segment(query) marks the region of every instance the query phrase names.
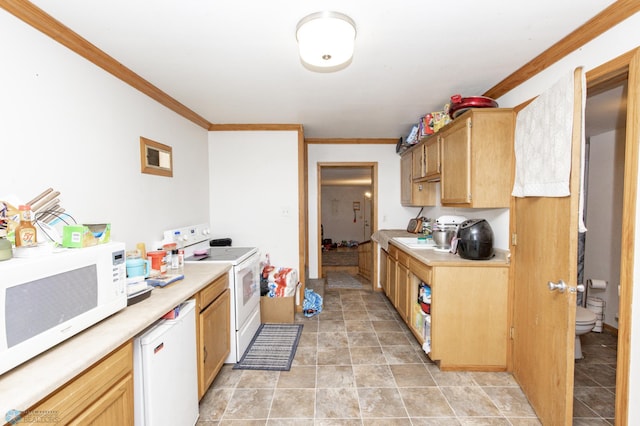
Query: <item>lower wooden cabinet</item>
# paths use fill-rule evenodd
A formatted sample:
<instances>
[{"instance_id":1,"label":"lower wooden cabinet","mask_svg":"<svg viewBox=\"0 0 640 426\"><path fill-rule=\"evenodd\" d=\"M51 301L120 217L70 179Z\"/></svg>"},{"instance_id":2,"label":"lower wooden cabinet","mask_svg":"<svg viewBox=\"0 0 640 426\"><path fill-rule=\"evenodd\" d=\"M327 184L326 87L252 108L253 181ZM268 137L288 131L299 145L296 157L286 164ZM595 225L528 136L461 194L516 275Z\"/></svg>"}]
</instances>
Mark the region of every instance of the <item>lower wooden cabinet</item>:
<instances>
[{"instance_id":1,"label":"lower wooden cabinet","mask_svg":"<svg viewBox=\"0 0 640 426\"><path fill-rule=\"evenodd\" d=\"M508 338L508 265L484 265L480 262L466 265L447 266L441 263L429 266L394 246L390 246L388 266L389 282L393 281L395 290L386 294L393 305L421 345L425 342L423 314L418 303L418 288L421 281L431 286L430 325L430 336L431 343L429 357L444 370L505 371L507 366Z\"/></svg>"},{"instance_id":2,"label":"lower wooden cabinet","mask_svg":"<svg viewBox=\"0 0 640 426\"><path fill-rule=\"evenodd\" d=\"M40 403L30 409L19 424L43 424L45 417L49 423L76 425L84 425L88 424L109 426L114 425L134 425L133 384L133 347L132 342L128 342L59 389Z\"/></svg>"},{"instance_id":3,"label":"lower wooden cabinet","mask_svg":"<svg viewBox=\"0 0 640 426\"><path fill-rule=\"evenodd\" d=\"M202 398L220 370L230 352L230 296L228 275L224 274L199 292L196 296L196 308L198 312L196 328L197 342L198 377L198 399Z\"/></svg>"}]
</instances>

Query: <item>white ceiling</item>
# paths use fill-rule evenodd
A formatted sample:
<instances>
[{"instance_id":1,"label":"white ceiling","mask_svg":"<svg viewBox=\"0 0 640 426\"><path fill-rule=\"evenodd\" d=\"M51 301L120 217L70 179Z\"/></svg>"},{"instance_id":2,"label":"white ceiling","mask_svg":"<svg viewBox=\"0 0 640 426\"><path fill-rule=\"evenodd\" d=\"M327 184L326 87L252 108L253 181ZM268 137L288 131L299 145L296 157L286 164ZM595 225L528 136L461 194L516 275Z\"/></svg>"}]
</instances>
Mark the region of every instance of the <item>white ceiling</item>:
<instances>
[{"instance_id":1,"label":"white ceiling","mask_svg":"<svg viewBox=\"0 0 640 426\"><path fill-rule=\"evenodd\" d=\"M306 138L397 138L406 134L412 125L425 113L440 110L453 94L468 96L481 94L611 4L614 0L591 0L587 2L544 0L530 2L507 0L462 0L447 2L416 0L307 0L158 0L154 1L118 0L31 0L38 6L126 66L212 123L294 123L304 125ZM315 73L302 66L296 52L295 29L298 21L306 15L321 10L334 10L348 14L357 24L356 53L349 67L336 73Z\"/></svg>"}]
</instances>

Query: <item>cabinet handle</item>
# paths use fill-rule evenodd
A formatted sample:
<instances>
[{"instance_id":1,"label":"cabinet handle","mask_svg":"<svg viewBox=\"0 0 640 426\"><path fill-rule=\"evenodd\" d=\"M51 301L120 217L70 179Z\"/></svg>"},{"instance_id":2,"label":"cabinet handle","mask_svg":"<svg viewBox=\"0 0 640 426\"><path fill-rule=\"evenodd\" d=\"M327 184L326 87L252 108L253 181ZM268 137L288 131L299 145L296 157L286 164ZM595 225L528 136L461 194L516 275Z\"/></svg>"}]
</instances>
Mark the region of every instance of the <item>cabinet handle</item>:
<instances>
[{"instance_id":1,"label":"cabinet handle","mask_svg":"<svg viewBox=\"0 0 640 426\"><path fill-rule=\"evenodd\" d=\"M203 348L204 355L203 359L203 363L207 363L206 362L208 355L208 353L205 345Z\"/></svg>"}]
</instances>

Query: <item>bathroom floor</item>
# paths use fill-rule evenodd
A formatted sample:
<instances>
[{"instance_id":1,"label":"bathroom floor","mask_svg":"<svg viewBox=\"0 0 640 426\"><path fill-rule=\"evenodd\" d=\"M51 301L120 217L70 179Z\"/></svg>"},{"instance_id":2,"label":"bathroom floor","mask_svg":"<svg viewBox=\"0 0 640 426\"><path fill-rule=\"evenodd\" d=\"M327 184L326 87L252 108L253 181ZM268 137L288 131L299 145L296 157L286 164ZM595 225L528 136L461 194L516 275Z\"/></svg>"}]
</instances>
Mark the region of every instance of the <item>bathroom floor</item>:
<instances>
[{"instance_id":1,"label":"bathroom floor","mask_svg":"<svg viewBox=\"0 0 640 426\"><path fill-rule=\"evenodd\" d=\"M614 425L617 352L617 337L606 331L601 333L591 332L585 335L581 336L582 348L584 359L576 360L574 378L574 425Z\"/></svg>"},{"instance_id":2,"label":"bathroom floor","mask_svg":"<svg viewBox=\"0 0 640 426\"><path fill-rule=\"evenodd\" d=\"M523 393L510 373L442 372L430 361L383 294L368 289L325 289L321 281L307 284L324 297L323 311L310 319L296 313L296 321L305 324L291 370L287 372L269 371L233 370L231 365L225 365L200 404L199 426L228 425L449 425L541 425Z\"/></svg>"}]
</instances>

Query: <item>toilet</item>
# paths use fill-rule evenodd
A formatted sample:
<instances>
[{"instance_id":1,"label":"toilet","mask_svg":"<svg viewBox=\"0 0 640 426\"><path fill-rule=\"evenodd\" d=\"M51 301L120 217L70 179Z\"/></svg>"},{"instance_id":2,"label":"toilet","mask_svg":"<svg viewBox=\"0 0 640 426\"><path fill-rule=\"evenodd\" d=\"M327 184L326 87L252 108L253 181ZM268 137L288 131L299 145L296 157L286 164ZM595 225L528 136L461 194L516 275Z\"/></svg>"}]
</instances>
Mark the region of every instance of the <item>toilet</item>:
<instances>
[{"instance_id":1,"label":"toilet","mask_svg":"<svg viewBox=\"0 0 640 426\"><path fill-rule=\"evenodd\" d=\"M575 359L582 359L583 357L581 349L580 335L586 334L591 331L594 327L596 323L596 314L588 309L577 305L576 309L575 342Z\"/></svg>"}]
</instances>

